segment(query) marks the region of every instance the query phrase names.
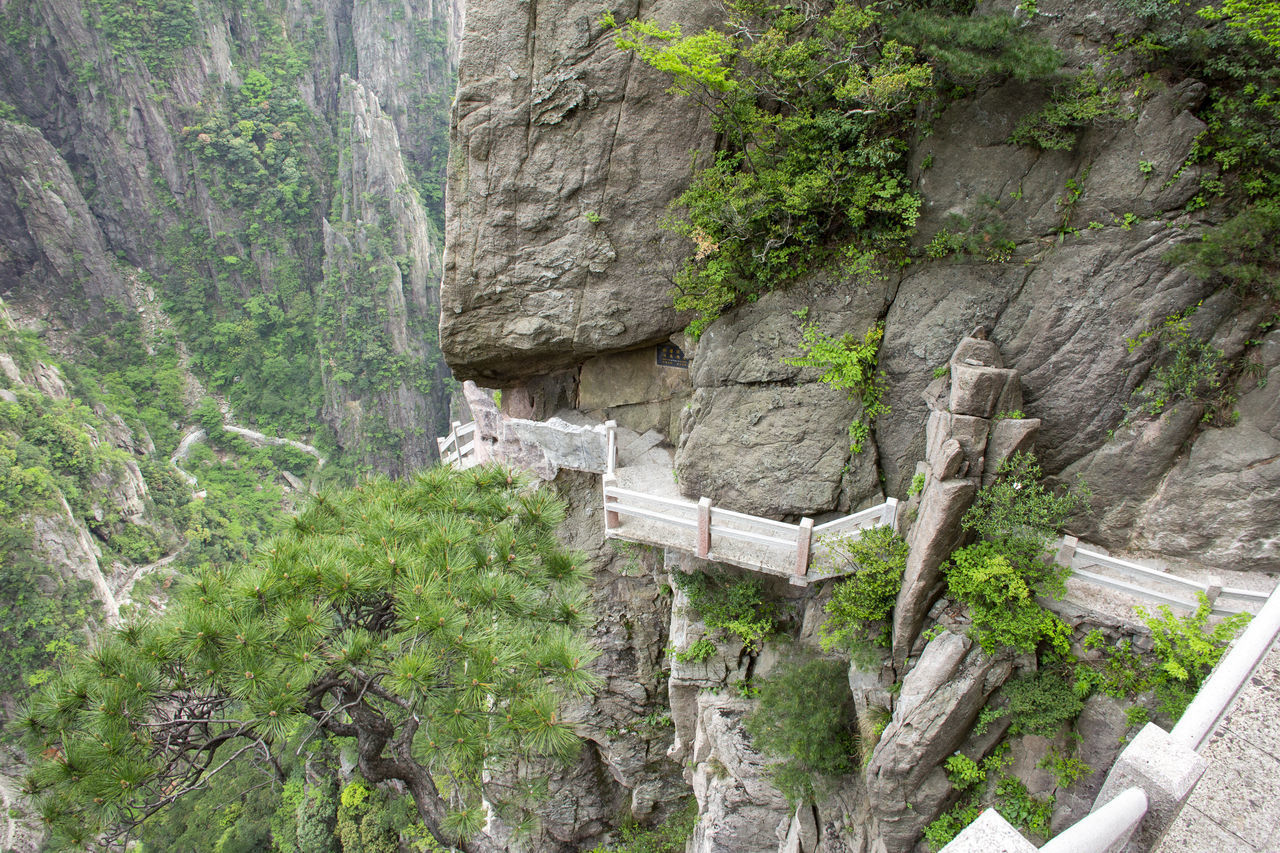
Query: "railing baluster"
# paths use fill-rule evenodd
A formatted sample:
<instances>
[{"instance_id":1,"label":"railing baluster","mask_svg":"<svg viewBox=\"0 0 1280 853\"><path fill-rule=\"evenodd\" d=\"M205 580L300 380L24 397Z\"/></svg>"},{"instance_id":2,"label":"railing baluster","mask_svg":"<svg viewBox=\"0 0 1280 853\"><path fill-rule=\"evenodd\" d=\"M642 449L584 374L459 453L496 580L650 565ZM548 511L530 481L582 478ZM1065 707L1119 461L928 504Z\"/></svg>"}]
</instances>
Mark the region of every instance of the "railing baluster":
<instances>
[{"instance_id":1,"label":"railing baluster","mask_svg":"<svg viewBox=\"0 0 1280 853\"><path fill-rule=\"evenodd\" d=\"M806 577L810 563L812 534L814 522L813 518L803 517L800 522L798 531L795 573L796 578L802 579Z\"/></svg>"},{"instance_id":2,"label":"railing baluster","mask_svg":"<svg viewBox=\"0 0 1280 853\"><path fill-rule=\"evenodd\" d=\"M711 512L712 504L710 498L701 497L698 504L698 523L697 556L706 560L710 550L711 522Z\"/></svg>"}]
</instances>

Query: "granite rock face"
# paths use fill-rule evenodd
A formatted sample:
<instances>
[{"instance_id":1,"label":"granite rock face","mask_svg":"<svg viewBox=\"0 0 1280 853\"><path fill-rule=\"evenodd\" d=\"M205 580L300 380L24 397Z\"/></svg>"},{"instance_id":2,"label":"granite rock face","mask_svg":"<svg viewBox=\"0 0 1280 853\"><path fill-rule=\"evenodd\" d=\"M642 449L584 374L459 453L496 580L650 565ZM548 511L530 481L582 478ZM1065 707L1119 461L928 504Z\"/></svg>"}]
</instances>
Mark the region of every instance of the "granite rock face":
<instances>
[{"instance_id":1,"label":"granite rock face","mask_svg":"<svg viewBox=\"0 0 1280 853\"><path fill-rule=\"evenodd\" d=\"M656 228L656 220L688 183L694 151L710 154L714 140L708 117L690 100L666 94L663 76L613 45L613 36L599 25L601 5L583 0L533 0L518 5L502 0L469 2L454 113L440 341L454 374L496 387L583 361L591 356L660 341L683 326L670 305L671 278L687 248ZM713 6L661 0L654 4L630 1L612 9L618 21L636 15L678 22L691 32L715 21Z\"/></svg>"},{"instance_id":2,"label":"granite rock face","mask_svg":"<svg viewBox=\"0 0 1280 853\"><path fill-rule=\"evenodd\" d=\"M782 359L803 355L798 345L802 324L797 311L826 334L839 337L848 331L859 339L882 316L889 295L883 288L858 288L848 282L823 281L801 291L774 292L733 311L709 328L698 343L691 371L694 393L684 414L675 468L682 492L689 498L711 497L714 503L736 510L771 517L821 514L881 500L876 444L867 440L862 453L851 453L848 425L862 414L861 403L847 392L821 383L821 368L788 366Z\"/></svg>"},{"instance_id":3,"label":"granite rock face","mask_svg":"<svg viewBox=\"0 0 1280 853\"><path fill-rule=\"evenodd\" d=\"M961 744L989 695L1002 684L1011 672L1011 661L990 656L965 637L945 631L927 645L917 664L905 678L890 722L884 731L864 771L871 809L884 849L892 853L913 850L923 827L935 818L952 789L939 764Z\"/></svg>"}]
</instances>

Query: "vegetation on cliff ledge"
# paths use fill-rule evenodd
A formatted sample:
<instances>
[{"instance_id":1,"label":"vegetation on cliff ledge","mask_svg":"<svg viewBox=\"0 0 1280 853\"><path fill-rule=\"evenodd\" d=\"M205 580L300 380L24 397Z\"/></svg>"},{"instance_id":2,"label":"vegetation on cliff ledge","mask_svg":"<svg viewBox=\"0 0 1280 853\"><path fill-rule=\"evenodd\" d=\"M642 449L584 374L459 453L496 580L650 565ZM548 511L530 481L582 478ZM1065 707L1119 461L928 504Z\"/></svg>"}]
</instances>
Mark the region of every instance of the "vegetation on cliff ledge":
<instances>
[{"instance_id":1,"label":"vegetation on cliff ledge","mask_svg":"<svg viewBox=\"0 0 1280 853\"><path fill-rule=\"evenodd\" d=\"M921 203L906 173L906 157L919 106L958 88L1012 77L1023 80L1055 73L1060 62L1055 51L1026 32L1008 15L972 16L925 8L900 8L841 0L802 7L751 0L728 2L725 26L686 37L677 24L665 29L653 21L628 21L616 43L673 78L673 91L694 98L709 110L725 144L676 202L668 226L697 246L676 279L676 308L697 312L689 330L696 336L727 307L794 280L832 262L856 276L871 276L904 259Z\"/></svg>"}]
</instances>

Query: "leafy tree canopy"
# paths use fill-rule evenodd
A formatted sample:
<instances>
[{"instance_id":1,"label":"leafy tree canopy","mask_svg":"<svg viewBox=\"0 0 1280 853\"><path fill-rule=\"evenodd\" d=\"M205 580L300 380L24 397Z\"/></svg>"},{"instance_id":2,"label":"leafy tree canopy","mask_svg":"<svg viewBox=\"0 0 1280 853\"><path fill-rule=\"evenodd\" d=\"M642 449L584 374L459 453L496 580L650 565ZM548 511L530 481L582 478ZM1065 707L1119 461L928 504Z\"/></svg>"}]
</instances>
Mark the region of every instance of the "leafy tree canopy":
<instances>
[{"instance_id":1,"label":"leafy tree canopy","mask_svg":"<svg viewBox=\"0 0 1280 853\"><path fill-rule=\"evenodd\" d=\"M56 845L83 848L121 836L240 757L257 757L284 781L283 763L310 738L323 734L353 739L360 772L370 784L397 779L412 796L422 821L439 841L461 839L465 850L487 850L480 793L483 772L514 766L513 785L485 793L500 810L526 802L520 780L543 776L538 762L569 756L578 743L572 726L560 713L562 699L592 692L599 679L587 669L595 654L581 632L588 622L584 568L554 538L564 510L556 498L498 467L462 472L436 467L405 481L374 480L349 491L319 497L248 564L229 570L207 568L189 580L160 620L127 626L105 637L38 692L19 719L36 764L27 782Z\"/></svg>"}]
</instances>

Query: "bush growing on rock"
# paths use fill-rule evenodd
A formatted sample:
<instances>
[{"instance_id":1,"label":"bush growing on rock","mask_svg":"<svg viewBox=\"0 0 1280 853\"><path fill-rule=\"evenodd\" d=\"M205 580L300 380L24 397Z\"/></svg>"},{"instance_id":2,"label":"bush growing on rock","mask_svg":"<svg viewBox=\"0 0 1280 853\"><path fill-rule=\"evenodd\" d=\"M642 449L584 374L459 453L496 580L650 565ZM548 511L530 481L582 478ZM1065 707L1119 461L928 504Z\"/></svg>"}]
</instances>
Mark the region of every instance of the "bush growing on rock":
<instances>
[{"instance_id":1,"label":"bush growing on rock","mask_svg":"<svg viewBox=\"0 0 1280 853\"><path fill-rule=\"evenodd\" d=\"M848 688L845 663L814 657L783 662L774 673L760 681L759 706L746 720L746 727L756 748L776 761L771 767L772 780L791 803L810 802L836 777L856 769L857 741L852 697Z\"/></svg>"},{"instance_id":2,"label":"bush growing on rock","mask_svg":"<svg viewBox=\"0 0 1280 853\"><path fill-rule=\"evenodd\" d=\"M908 548L905 540L890 528L878 527L863 532L859 537L839 537L829 543L834 559L841 569L851 564L857 567L856 571L837 585L826 607L829 617L820 630L824 649L847 647L869 640L882 644L888 641L888 629L884 622L890 614L895 603L905 568Z\"/></svg>"}]
</instances>

